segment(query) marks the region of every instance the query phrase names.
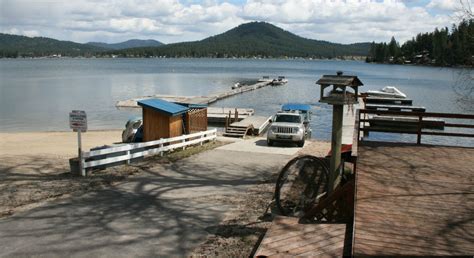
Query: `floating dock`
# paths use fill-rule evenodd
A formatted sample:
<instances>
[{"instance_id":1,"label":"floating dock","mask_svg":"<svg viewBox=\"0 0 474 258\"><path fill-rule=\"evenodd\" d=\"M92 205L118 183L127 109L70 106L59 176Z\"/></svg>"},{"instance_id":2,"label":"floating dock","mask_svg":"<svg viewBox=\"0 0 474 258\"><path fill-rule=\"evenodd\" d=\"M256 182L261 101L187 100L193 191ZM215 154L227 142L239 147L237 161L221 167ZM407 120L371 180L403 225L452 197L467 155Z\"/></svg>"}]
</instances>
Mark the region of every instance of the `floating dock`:
<instances>
[{"instance_id":1,"label":"floating dock","mask_svg":"<svg viewBox=\"0 0 474 258\"><path fill-rule=\"evenodd\" d=\"M237 111L238 117L238 121L240 121L248 118L253 116L254 114L254 109L244 108L234 108L214 107L208 107L207 110L208 123L218 124L225 123L226 117L228 117L230 112L230 117L233 119L235 116L235 111Z\"/></svg>"},{"instance_id":2,"label":"floating dock","mask_svg":"<svg viewBox=\"0 0 474 258\"><path fill-rule=\"evenodd\" d=\"M250 116L240 121L230 124L226 129L223 135L233 137L244 137L248 134L257 135L261 135L266 129L270 125L269 120L270 122L271 117L257 116Z\"/></svg>"},{"instance_id":3,"label":"floating dock","mask_svg":"<svg viewBox=\"0 0 474 258\"><path fill-rule=\"evenodd\" d=\"M366 97L365 99L365 103L368 104L377 104L396 105L412 105L413 101L410 99L398 98L394 98L374 97Z\"/></svg>"},{"instance_id":4,"label":"floating dock","mask_svg":"<svg viewBox=\"0 0 474 258\"><path fill-rule=\"evenodd\" d=\"M425 112L426 110L426 108L421 106L417 106L397 105L386 105L370 104L366 104L365 107L365 109L372 110L379 110L398 111L402 111L421 112Z\"/></svg>"}]
</instances>

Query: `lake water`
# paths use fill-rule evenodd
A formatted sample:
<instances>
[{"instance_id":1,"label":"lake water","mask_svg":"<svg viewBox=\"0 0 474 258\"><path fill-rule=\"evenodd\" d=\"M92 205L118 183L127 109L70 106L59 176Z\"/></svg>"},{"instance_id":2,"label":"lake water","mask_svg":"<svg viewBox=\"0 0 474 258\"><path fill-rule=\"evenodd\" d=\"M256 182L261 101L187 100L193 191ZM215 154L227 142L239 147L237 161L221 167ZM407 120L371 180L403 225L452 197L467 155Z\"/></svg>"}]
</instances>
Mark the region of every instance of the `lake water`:
<instances>
[{"instance_id":1,"label":"lake water","mask_svg":"<svg viewBox=\"0 0 474 258\"><path fill-rule=\"evenodd\" d=\"M340 69L347 75L357 75L365 85L360 90L379 89L387 85L394 85L414 100L414 105L426 107L430 112L464 113L472 113L472 107L466 108L465 103L460 103L453 88L457 82L459 70L447 68L370 64L353 61L291 60L191 59L20 59L12 60L2 59L0 63L0 131L49 131L68 130L68 113L74 109L84 110L88 113L89 130L100 129L122 128L129 117L139 114L130 111L116 110L115 103L120 100L155 94L190 95L207 95L217 92L227 90L236 82L255 80L265 75L273 77L284 75L290 80L286 86L268 87L239 95L217 102L213 106L254 108L257 114L270 116L280 109L281 105L288 102L300 102L312 105L314 115L312 125L314 138L330 140L331 106L319 103L319 87L314 82L324 74L333 74ZM412 136L405 136L382 134L374 134L373 138L413 140ZM425 138L430 142L448 142L454 144L467 140L462 138L454 139L438 138Z\"/></svg>"}]
</instances>

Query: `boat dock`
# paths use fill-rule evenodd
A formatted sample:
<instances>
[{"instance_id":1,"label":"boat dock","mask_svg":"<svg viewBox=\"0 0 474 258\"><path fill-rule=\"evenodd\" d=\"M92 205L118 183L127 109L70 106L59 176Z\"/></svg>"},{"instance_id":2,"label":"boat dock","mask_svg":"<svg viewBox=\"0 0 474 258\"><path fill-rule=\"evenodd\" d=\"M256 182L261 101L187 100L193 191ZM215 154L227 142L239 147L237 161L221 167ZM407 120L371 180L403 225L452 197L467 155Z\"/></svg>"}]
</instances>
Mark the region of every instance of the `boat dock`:
<instances>
[{"instance_id":1,"label":"boat dock","mask_svg":"<svg viewBox=\"0 0 474 258\"><path fill-rule=\"evenodd\" d=\"M268 126L270 121L271 117L259 116L250 116L240 121L232 123L228 128L252 128L253 135L259 135L263 133Z\"/></svg>"},{"instance_id":2,"label":"boat dock","mask_svg":"<svg viewBox=\"0 0 474 258\"><path fill-rule=\"evenodd\" d=\"M368 104L377 104L396 105L412 105L413 101L414 100L403 98L396 98L378 97L365 97L365 103Z\"/></svg>"},{"instance_id":3,"label":"boat dock","mask_svg":"<svg viewBox=\"0 0 474 258\"><path fill-rule=\"evenodd\" d=\"M116 106L119 109L139 108L137 101L153 98L163 99L167 101L177 103L201 105L203 104L208 105L229 97L246 92L251 91L271 85L272 81L263 81L250 85L244 85L240 87L226 91L213 94L206 96L192 96L158 95L145 96L121 101L117 101ZM225 123L226 117L237 118L237 121L241 121L254 115L254 110L249 108L208 107L207 109L208 122L214 124L220 124ZM256 120L251 122L259 125L254 127L260 128L261 123ZM257 129L258 133L261 130Z\"/></svg>"},{"instance_id":4,"label":"boat dock","mask_svg":"<svg viewBox=\"0 0 474 258\"><path fill-rule=\"evenodd\" d=\"M208 122L212 124L221 124L225 123L226 118L230 116L232 119L236 117L236 111L237 113L237 120L240 121L248 118L253 116L255 112L254 113L254 109L246 108L235 108L213 107L209 107L208 106L207 111Z\"/></svg>"},{"instance_id":5,"label":"boat dock","mask_svg":"<svg viewBox=\"0 0 474 258\"><path fill-rule=\"evenodd\" d=\"M185 96L163 95L157 95L145 96L121 101L117 101L116 106L118 108L134 108L138 107L137 101L146 99L155 98L159 98L171 102L179 103L196 104L204 104L208 105L216 102L223 99L231 97L235 95L254 90L271 85L271 82L260 82L250 85L245 85L238 88L227 90L229 91L219 92L215 93L208 96Z\"/></svg>"},{"instance_id":6,"label":"boat dock","mask_svg":"<svg viewBox=\"0 0 474 258\"><path fill-rule=\"evenodd\" d=\"M365 109L372 110L379 110L398 111L404 111L421 112L425 112L426 110L426 108L421 106L417 106L397 105L388 105L370 104L366 104L365 107Z\"/></svg>"}]
</instances>

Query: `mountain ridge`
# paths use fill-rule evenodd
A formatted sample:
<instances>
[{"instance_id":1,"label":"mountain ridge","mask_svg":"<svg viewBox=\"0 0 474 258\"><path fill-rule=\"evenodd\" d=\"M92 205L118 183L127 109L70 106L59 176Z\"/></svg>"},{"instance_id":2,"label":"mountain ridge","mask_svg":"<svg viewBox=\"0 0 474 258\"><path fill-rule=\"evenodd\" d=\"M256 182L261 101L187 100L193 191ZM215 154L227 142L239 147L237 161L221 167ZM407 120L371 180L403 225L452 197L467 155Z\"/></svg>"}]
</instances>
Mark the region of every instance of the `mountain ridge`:
<instances>
[{"instance_id":1,"label":"mountain ridge","mask_svg":"<svg viewBox=\"0 0 474 258\"><path fill-rule=\"evenodd\" d=\"M113 44L109 44L98 42L90 42L86 44L82 44L70 41L63 41L42 37L31 37L7 34L0 34L0 57L36 57L57 55L66 56L86 56L109 57L113 56L126 57L209 57L213 58L228 57L252 57L275 58L297 57L310 58L332 58L348 56L367 56L371 43L340 44L321 40L309 39L299 36L269 23L263 22L251 22L242 24L227 31L198 41L184 42L169 44L164 44L157 46L136 47L136 44L158 44L162 42L151 40L130 40ZM126 43L133 48L117 49L110 49L114 47L125 47Z\"/></svg>"},{"instance_id":2,"label":"mountain ridge","mask_svg":"<svg viewBox=\"0 0 474 258\"><path fill-rule=\"evenodd\" d=\"M126 41L115 43L93 42L88 42L85 44L108 49L118 50L130 48L147 47L155 47L160 46L165 44L161 42L153 39L140 40L142 39L131 39Z\"/></svg>"},{"instance_id":3,"label":"mountain ridge","mask_svg":"<svg viewBox=\"0 0 474 258\"><path fill-rule=\"evenodd\" d=\"M209 37L199 41L175 43L152 48L137 48L114 52L114 54L125 56L157 56L180 57L249 57L253 56L272 57L288 57L286 56L297 57L332 58L340 56L366 56L370 47L370 43L341 44L318 40L304 38L282 29L269 23L263 22L250 22L238 26L223 33Z\"/></svg>"}]
</instances>

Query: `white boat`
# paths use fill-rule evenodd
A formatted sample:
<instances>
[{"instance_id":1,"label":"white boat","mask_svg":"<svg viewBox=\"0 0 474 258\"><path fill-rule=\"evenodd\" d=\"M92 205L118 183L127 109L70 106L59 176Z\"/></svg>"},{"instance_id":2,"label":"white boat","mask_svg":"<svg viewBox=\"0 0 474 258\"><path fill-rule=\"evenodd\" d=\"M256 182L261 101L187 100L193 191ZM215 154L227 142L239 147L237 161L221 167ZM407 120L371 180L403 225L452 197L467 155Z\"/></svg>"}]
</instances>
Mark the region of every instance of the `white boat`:
<instances>
[{"instance_id":1,"label":"white boat","mask_svg":"<svg viewBox=\"0 0 474 258\"><path fill-rule=\"evenodd\" d=\"M369 96L385 97L392 98L405 98L408 96L402 92L395 87L391 86L386 86L382 89L377 91L378 90L370 90L366 92Z\"/></svg>"},{"instance_id":2,"label":"white boat","mask_svg":"<svg viewBox=\"0 0 474 258\"><path fill-rule=\"evenodd\" d=\"M278 76L278 78L273 80L272 81L272 85L282 85L287 83L289 81L283 76Z\"/></svg>"},{"instance_id":3,"label":"white boat","mask_svg":"<svg viewBox=\"0 0 474 258\"><path fill-rule=\"evenodd\" d=\"M238 82L239 83L235 83L231 88L232 89L236 89L242 87L243 85Z\"/></svg>"}]
</instances>

